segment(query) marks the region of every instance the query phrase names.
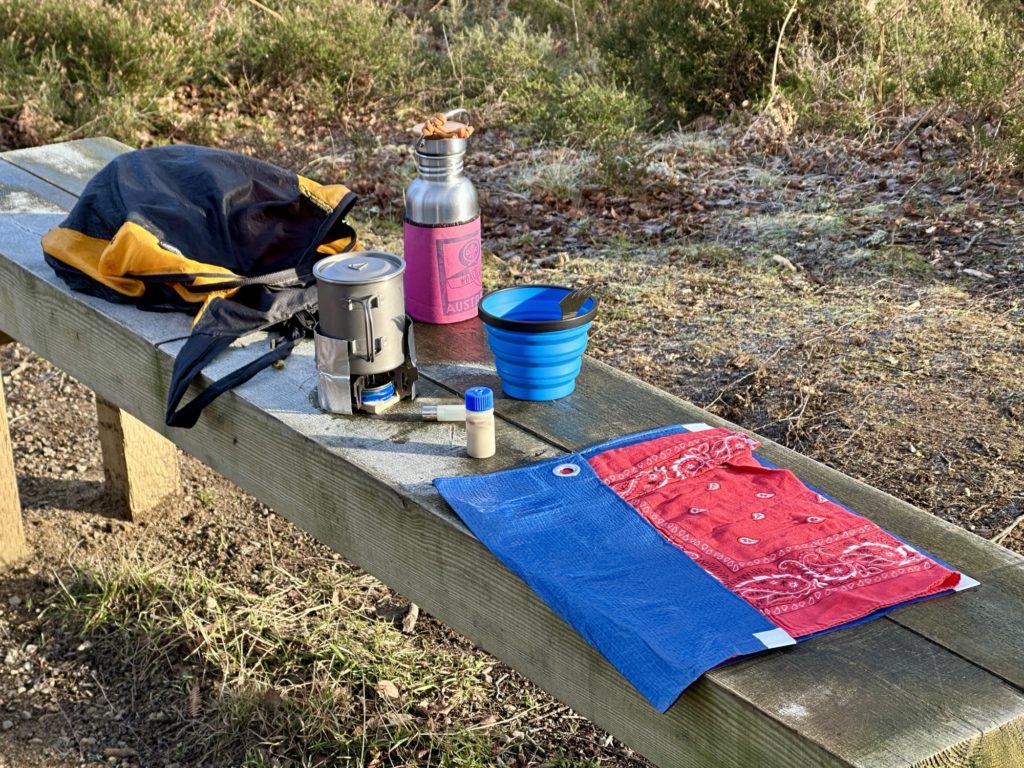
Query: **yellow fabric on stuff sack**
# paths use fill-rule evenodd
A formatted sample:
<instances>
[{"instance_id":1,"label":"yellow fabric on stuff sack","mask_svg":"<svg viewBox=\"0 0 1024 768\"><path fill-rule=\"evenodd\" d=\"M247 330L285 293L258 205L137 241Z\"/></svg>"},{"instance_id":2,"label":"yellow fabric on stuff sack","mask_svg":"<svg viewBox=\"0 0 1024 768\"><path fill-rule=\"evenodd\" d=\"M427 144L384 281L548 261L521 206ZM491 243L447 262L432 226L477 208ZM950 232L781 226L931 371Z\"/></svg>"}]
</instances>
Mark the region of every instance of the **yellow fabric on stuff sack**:
<instances>
[{"instance_id":1,"label":"yellow fabric on stuff sack","mask_svg":"<svg viewBox=\"0 0 1024 768\"><path fill-rule=\"evenodd\" d=\"M197 286L216 284L226 279L236 279L237 275L224 267L198 262L162 247L154 235L133 222L124 222L111 241L90 237L75 230L57 227L47 232L42 241L43 248L49 254L75 268L97 281L127 296L138 297L145 292L145 282L125 275L146 276L190 276L189 284L172 282L172 287L186 301L204 304L213 296L229 297L238 291L237 287L213 291L195 292L189 290L188 285Z\"/></svg>"},{"instance_id":2,"label":"yellow fabric on stuff sack","mask_svg":"<svg viewBox=\"0 0 1024 768\"><path fill-rule=\"evenodd\" d=\"M305 197L326 212L330 213L340 204L346 195L350 194L350 190L343 185L322 185L306 177L298 175L297 180L300 191ZM326 255L333 255L348 251L362 250L360 244L351 238L344 238L337 240L320 244L317 248L318 253Z\"/></svg>"},{"instance_id":3,"label":"yellow fabric on stuff sack","mask_svg":"<svg viewBox=\"0 0 1024 768\"><path fill-rule=\"evenodd\" d=\"M307 198L327 213L333 212L350 191L345 185L323 185L299 174L297 180L300 192Z\"/></svg>"}]
</instances>

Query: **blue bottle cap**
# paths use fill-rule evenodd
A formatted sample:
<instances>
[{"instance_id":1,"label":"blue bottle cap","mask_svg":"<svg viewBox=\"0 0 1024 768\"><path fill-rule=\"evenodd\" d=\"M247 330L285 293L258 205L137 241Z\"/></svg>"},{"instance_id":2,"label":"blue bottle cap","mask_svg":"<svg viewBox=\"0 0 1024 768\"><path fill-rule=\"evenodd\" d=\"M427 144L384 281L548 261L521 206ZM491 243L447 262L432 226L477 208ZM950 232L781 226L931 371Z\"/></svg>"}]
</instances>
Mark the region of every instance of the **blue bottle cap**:
<instances>
[{"instance_id":1,"label":"blue bottle cap","mask_svg":"<svg viewBox=\"0 0 1024 768\"><path fill-rule=\"evenodd\" d=\"M467 411L477 412L489 410L493 408L493 394L491 388L479 386L467 389L465 393L465 407Z\"/></svg>"}]
</instances>

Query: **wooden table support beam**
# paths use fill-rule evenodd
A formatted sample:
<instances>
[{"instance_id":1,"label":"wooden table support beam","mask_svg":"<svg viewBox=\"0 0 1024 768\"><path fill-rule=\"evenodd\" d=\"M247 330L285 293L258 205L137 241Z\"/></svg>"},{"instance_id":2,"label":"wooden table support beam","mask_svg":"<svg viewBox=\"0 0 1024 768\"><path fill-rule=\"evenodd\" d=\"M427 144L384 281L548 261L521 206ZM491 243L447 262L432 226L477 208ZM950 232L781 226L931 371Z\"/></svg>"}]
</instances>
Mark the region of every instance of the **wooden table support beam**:
<instances>
[{"instance_id":1,"label":"wooden table support beam","mask_svg":"<svg viewBox=\"0 0 1024 768\"><path fill-rule=\"evenodd\" d=\"M119 506L127 519L137 521L143 518L167 498L179 495L181 490L176 448L174 444L130 414L97 395L96 400L97 418L107 492L113 502Z\"/></svg>"},{"instance_id":2,"label":"wooden table support beam","mask_svg":"<svg viewBox=\"0 0 1024 768\"><path fill-rule=\"evenodd\" d=\"M20 500L13 460L13 454L3 386L0 386L0 568L5 568L24 558L28 554L22 522ZM0 331L0 347L14 341Z\"/></svg>"}]
</instances>

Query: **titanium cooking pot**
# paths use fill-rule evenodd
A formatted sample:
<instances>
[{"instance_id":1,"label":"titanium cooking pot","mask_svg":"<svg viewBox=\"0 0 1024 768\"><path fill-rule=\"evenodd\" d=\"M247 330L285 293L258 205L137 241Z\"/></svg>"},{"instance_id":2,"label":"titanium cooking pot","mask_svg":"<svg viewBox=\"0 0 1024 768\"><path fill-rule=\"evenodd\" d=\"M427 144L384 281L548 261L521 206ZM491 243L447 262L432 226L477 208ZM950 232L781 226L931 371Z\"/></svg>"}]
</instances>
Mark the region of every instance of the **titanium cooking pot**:
<instances>
[{"instance_id":1,"label":"titanium cooking pot","mask_svg":"<svg viewBox=\"0 0 1024 768\"><path fill-rule=\"evenodd\" d=\"M404 363L403 342L406 320L403 281L405 262L401 257L390 253L371 251L359 251L324 258L315 264L313 272L318 284L319 304L319 334L348 341L350 371L352 375L366 375L391 372Z\"/></svg>"}]
</instances>

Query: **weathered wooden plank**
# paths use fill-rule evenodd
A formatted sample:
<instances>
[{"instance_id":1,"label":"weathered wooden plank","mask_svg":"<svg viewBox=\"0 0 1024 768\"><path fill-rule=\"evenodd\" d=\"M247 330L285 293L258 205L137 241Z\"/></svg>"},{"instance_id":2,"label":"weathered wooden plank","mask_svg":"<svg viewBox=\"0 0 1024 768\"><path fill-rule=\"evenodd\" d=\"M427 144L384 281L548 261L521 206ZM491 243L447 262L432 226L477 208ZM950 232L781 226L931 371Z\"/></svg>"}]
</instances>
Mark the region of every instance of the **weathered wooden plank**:
<instances>
[{"instance_id":1,"label":"weathered wooden plank","mask_svg":"<svg viewBox=\"0 0 1024 768\"><path fill-rule=\"evenodd\" d=\"M70 208L78 198L54 187L49 183L19 168L0 156L0 211L23 213L62 213Z\"/></svg>"},{"instance_id":2,"label":"weathered wooden plank","mask_svg":"<svg viewBox=\"0 0 1024 768\"><path fill-rule=\"evenodd\" d=\"M42 213L0 213L3 217L4 224L0 229L0 247L30 273L41 279L53 282L66 296L66 301L85 304L105 313L125 328L155 344L186 337L190 332L191 319L183 313L167 313L141 312L128 305L115 304L96 297L73 293L56 278L52 269L43 260L40 239L49 228L59 224L64 214ZM21 320L11 323L4 331L21 341L18 329ZM31 307L20 311L19 316L38 311L38 308Z\"/></svg>"},{"instance_id":3,"label":"weathered wooden plank","mask_svg":"<svg viewBox=\"0 0 1024 768\"><path fill-rule=\"evenodd\" d=\"M375 420L332 419L323 427L295 395L311 391L309 363L293 360L284 379L259 378L215 404L196 430L181 434L179 442L334 547L347 554L598 722L659 762L669 765L902 765L936 759L953 764L996 764L1021 757L1019 694L967 662L886 622L872 623L866 636L858 628L800 646L802 683L791 686L779 665L788 653L772 654L707 675L664 717L657 716L586 646L469 536L451 534L455 526L440 527L445 512L427 482L435 467L403 481L400 466L412 463L396 440L421 443L415 463L447 451L417 431L401 433L393 423L371 438L361 428ZM802 719L785 720L808 690L808 683L833 675L845 692L853 700L871 702L869 711L857 710L860 735L826 748L809 740L810 731ZM898 652L902 670L919 684L920 701L885 701L885 697L856 695L857 673ZM133 379L166 375L166 364L147 360L151 347L137 360L131 338L107 351L132 362ZM757 686L739 674L755 666L775 691L775 712L761 702ZM817 653L820 642L851 642L859 663ZM911 723L928 723L929 739L909 739L892 728L903 716ZM962 690L970 702L951 715L936 706ZM163 388L143 404L148 417L160 420ZM283 404L280 390L267 403L260 400L269 381L290 395ZM514 441L520 433L502 423L503 440ZM486 366L470 364L461 368L481 376ZM123 396L132 386L105 381ZM285 461L265 466L267 450ZM93 354L69 362L89 367ZM308 486L293 480L307 468ZM295 441L295 428L314 439ZM529 451L520 451L512 461L530 459ZM849 704L835 720L851 717ZM937 758L933 750L938 743L946 745ZM68 369L88 384L87 374ZM88 375L109 379L97 369ZM884 674L875 687L883 690Z\"/></svg>"},{"instance_id":4,"label":"weathered wooden plank","mask_svg":"<svg viewBox=\"0 0 1024 768\"><path fill-rule=\"evenodd\" d=\"M23 529L20 500L14 464L5 397L2 383L0 383L0 568L5 568L24 558L28 553ZM0 333L0 347L13 341L6 334Z\"/></svg>"},{"instance_id":5,"label":"weathered wooden plank","mask_svg":"<svg viewBox=\"0 0 1024 768\"><path fill-rule=\"evenodd\" d=\"M853 765L912 765L945 752L957 756L949 765L985 765L984 737L1002 724L990 720L986 707L979 708L972 665L906 630L888 632L886 622L872 622L816 639L814 645L801 644L762 665L742 664L728 669L723 681L754 697L757 704L806 737L844 755ZM1024 747L1024 722L1014 722L1006 729L1016 747L1003 755L1019 755ZM917 665L907 668L907 661L916 656L923 665L938 665L939 682L922 678ZM884 723L872 717L865 710L884 706L890 715ZM1013 709L1012 697L1019 693L1009 685L1000 691L1005 703ZM856 687L849 686L849 666L858 667ZM960 737L953 747L949 741L951 733ZM862 652L869 646L877 656L871 657ZM922 706L930 707L932 711L922 718ZM815 655L815 662L808 663L807 656Z\"/></svg>"},{"instance_id":6,"label":"weathered wooden plank","mask_svg":"<svg viewBox=\"0 0 1024 768\"><path fill-rule=\"evenodd\" d=\"M948 600L942 599L909 606L891 614L891 619L941 644L1020 687L1024 687L1024 582L1024 560L1021 556L773 442L764 440L760 453L775 463L792 469L798 476L906 539L948 561L984 583L981 587ZM569 451L622 434L667 424L697 422L739 428L734 424L643 383L595 360L586 359L574 393L563 400L547 403L527 403L500 397L495 406L498 415ZM460 392L470 385L500 387L479 321L459 323L452 334L437 326L423 328L418 339L424 374Z\"/></svg>"},{"instance_id":7,"label":"weathered wooden plank","mask_svg":"<svg viewBox=\"0 0 1024 768\"><path fill-rule=\"evenodd\" d=\"M86 182L107 162L128 149L124 144L108 138L93 138L5 152L2 157L5 161L76 197L80 194Z\"/></svg>"},{"instance_id":8,"label":"weathered wooden plank","mask_svg":"<svg viewBox=\"0 0 1024 768\"><path fill-rule=\"evenodd\" d=\"M107 494L128 520L137 521L146 518L161 502L182 493L177 461L177 450L174 444L126 412L98 396L96 400L97 420L103 460Z\"/></svg>"},{"instance_id":9,"label":"weathered wooden plank","mask_svg":"<svg viewBox=\"0 0 1024 768\"><path fill-rule=\"evenodd\" d=\"M569 451L627 433L677 423L701 422L740 430L739 426L591 358L585 358L575 393L561 400L547 403L530 403L499 397L495 410L503 417ZM883 525L936 554L988 570L1024 564L1022 556L924 512L900 500L774 442L759 436L764 445L757 452L776 464L790 468L805 481L825 491ZM424 372L460 393L468 386L484 385L500 389L500 381L494 371L481 323L474 319L453 326L425 326L419 332L418 347L425 361Z\"/></svg>"}]
</instances>

